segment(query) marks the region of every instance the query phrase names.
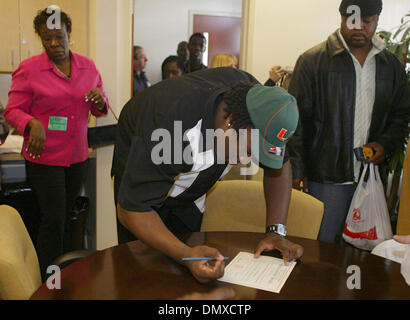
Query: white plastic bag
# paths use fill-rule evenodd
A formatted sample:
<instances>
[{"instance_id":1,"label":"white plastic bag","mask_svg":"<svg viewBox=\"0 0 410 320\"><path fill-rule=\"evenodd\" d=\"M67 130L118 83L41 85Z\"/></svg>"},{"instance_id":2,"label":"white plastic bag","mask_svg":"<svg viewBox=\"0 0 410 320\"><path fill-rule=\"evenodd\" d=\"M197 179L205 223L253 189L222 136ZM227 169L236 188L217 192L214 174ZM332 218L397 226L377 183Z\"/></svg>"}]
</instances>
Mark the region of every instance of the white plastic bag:
<instances>
[{"instance_id":1,"label":"white plastic bag","mask_svg":"<svg viewBox=\"0 0 410 320\"><path fill-rule=\"evenodd\" d=\"M390 220L385 198L384 191L377 166L371 165L366 164L361 176L360 180L352 200L346 220L343 236L344 240L349 243L358 248L366 250L371 250L380 243L393 237ZM368 181L364 182L364 178L368 170L370 171Z\"/></svg>"}]
</instances>

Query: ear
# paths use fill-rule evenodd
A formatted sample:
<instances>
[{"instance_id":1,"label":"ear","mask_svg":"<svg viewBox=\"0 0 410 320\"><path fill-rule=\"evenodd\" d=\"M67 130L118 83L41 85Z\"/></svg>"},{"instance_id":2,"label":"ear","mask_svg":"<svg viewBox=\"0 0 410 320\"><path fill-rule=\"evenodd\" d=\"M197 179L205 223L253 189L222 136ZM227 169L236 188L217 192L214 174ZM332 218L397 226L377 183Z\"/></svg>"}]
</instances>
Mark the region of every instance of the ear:
<instances>
[{"instance_id":1,"label":"ear","mask_svg":"<svg viewBox=\"0 0 410 320\"><path fill-rule=\"evenodd\" d=\"M225 121L225 125L228 129L232 128L232 114L226 118Z\"/></svg>"}]
</instances>

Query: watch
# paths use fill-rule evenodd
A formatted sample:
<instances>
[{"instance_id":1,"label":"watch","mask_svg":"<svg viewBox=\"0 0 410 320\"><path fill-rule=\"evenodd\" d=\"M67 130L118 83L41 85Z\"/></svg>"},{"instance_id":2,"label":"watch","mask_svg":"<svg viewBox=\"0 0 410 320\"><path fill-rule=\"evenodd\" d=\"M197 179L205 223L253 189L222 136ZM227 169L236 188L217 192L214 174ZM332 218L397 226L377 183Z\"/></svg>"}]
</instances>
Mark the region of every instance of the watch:
<instances>
[{"instance_id":1,"label":"watch","mask_svg":"<svg viewBox=\"0 0 410 320\"><path fill-rule=\"evenodd\" d=\"M277 224L273 225L267 226L266 231L266 233L276 233L282 236L286 236L287 232L286 226L282 224Z\"/></svg>"}]
</instances>

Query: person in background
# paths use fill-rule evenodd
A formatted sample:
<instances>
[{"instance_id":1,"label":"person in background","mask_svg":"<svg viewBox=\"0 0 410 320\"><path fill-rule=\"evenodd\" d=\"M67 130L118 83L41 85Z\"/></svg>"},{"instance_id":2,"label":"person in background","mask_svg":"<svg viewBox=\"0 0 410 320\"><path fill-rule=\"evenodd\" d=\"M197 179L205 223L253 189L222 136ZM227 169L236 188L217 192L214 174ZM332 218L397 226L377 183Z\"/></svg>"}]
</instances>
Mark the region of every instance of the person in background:
<instances>
[{"instance_id":1,"label":"person in background","mask_svg":"<svg viewBox=\"0 0 410 320\"><path fill-rule=\"evenodd\" d=\"M9 129L3 114L3 106L0 101L0 145L2 145L5 141L8 135L9 131Z\"/></svg>"},{"instance_id":2,"label":"person in background","mask_svg":"<svg viewBox=\"0 0 410 320\"><path fill-rule=\"evenodd\" d=\"M275 66L270 69L269 74L269 79L265 82L264 86L280 86L284 88L286 90L288 90L289 86L292 76L292 70L290 70L290 68L285 70L285 69L280 66Z\"/></svg>"},{"instance_id":3,"label":"person in background","mask_svg":"<svg viewBox=\"0 0 410 320\"><path fill-rule=\"evenodd\" d=\"M164 80L172 78L181 76L183 72L183 64L182 66L178 56L168 56L163 62L161 67L162 75L162 80Z\"/></svg>"},{"instance_id":4,"label":"person in background","mask_svg":"<svg viewBox=\"0 0 410 320\"><path fill-rule=\"evenodd\" d=\"M189 55L188 42L186 41L182 41L178 44L177 51L177 55L179 58L183 66L189 59Z\"/></svg>"},{"instance_id":5,"label":"person in background","mask_svg":"<svg viewBox=\"0 0 410 320\"><path fill-rule=\"evenodd\" d=\"M237 68L238 66L238 60L236 56L235 55L227 54L216 54L212 59L210 66L210 68L225 67L230 67Z\"/></svg>"},{"instance_id":6,"label":"person in background","mask_svg":"<svg viewBox=\"0 0 410 320\"><path fill-rule=\"evenodd\" d=\"M148 60L146 56L143 48L139 46L134 46L133 69L133 94L134 96L141 91L151 86L150 82L148 80L144 71L143 71L145 68Z\"/></svg>"},{"instance_id":7,"label":"person in background","mask_svg":"<svg viewBox=\"0 0 410 320\"><path fill-rule=\"evenodd\" d=\"M337 30L324 42L307 51L298 58L288 92L298 100L300 119L298 129L288 145L293 171L293 187L309 193L324 203L325 211L318 239L325 242L344 244L342 237L346 216L360 176L361 162L355 160L353 148L365 146L372 148L375 155L367 161L377 165L384 165L397 148L405 142L410 115L410 98L405 69L398 59L386 49L384 41L375 33L382 8L382 0L342 0L340 6L341 28ZM358 6L361 14L352 25L349 21L352 5Z\"/></svg>"},{"instance_id":8,"label":"person in background","mask_svg":"<svg viewBox=\"0 0 410 320\"><path fill-rule=\"evenodd\" d=\"M34 19L35 32L40 36L45 52L22 61L12 76L12 82L7 106L5 110L5 116L10 125L16 128L24 137L22 152L25 162L28 179L35 193L42 212L36 247L43 279L45 278L47 268L55 259L66 251L67 242L64 238L69 234L67 220L85 179L89 153L87 135L89 111L96 117L108 114L108 101L103 89L102 78L93 61L71 51L69 46L72 23L68 15L53 5L51 13L47 13L47 8L39 12ZM61 26L49 28L47 19L55 12L60 12Z\"/></svg>"},{"instance_id":9,"label":"person in background","mask_svg":"<svg viewBox=\"0 0 410 320\"><path fill-rule=\"evenodd\" d=\"M203 57L203 53L206 49L206 40L205 36L201 33L194 33L190 38L188 43L189 55L189 60L186 61L184 65L184 73L188 73L206 69L208 68L202 63Z\"/></svg>"}]
</instances>

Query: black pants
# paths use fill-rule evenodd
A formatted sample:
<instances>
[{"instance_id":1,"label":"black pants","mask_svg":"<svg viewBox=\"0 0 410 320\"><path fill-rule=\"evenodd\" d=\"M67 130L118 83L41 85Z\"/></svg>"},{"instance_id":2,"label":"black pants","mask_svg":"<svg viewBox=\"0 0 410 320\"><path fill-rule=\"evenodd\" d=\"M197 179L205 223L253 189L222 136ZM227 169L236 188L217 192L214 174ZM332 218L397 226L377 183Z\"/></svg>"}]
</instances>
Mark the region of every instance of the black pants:
<instances>
[{"instance_id":1,"label":"black pants","mask_svg":"<svg viewBox=\"0 0 410 320\"><path fill-rule=\"evenodd\" d=\"M36 164L26 160L27 177L36 195L41 210L42 216L38 234L36 247L40 265L41 274L44 281L46 278L46 271L48 266L58 257L66 252L69 237L68 222L72 208L85 180L88 166L88 160L80 163L74 164L69 167L51 166Z\"/></svg>"}]
</instances>

